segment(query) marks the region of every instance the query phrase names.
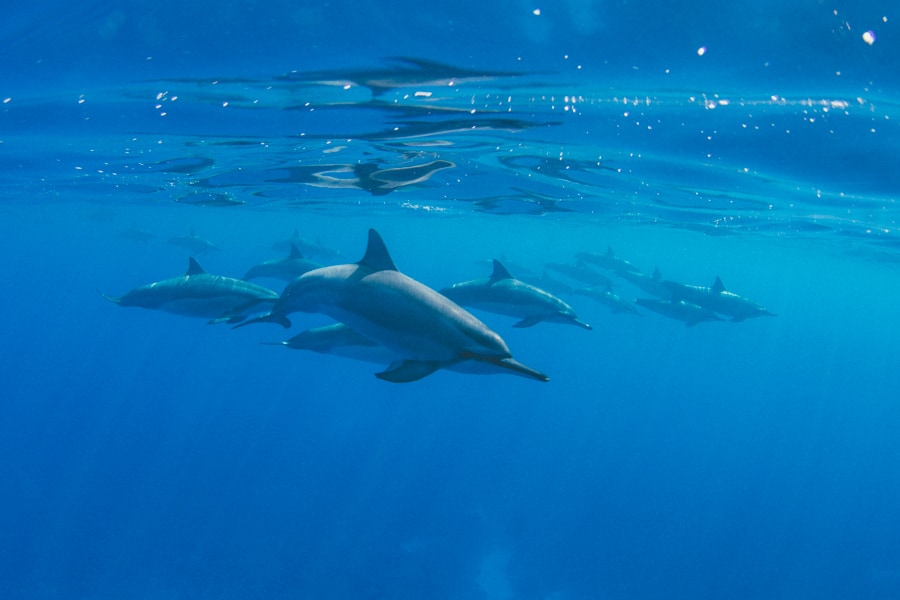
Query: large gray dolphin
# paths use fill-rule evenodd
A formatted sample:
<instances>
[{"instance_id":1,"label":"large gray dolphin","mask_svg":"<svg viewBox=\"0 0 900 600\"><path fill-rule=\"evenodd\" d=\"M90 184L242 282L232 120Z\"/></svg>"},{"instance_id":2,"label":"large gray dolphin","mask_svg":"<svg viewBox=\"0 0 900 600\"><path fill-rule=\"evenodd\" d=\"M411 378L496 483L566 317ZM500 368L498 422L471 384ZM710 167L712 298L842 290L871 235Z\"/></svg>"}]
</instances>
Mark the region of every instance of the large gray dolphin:
<instances>
[{"instance_id":1,"label":"large gray dolphin","mask_svg":"<svg viewBox=\"0 0 900 600\"><path fill-rule=\"evenodd\" d=\"M705 321L723 321L712 310L687 302L679 300L666 300L639 298L634 301L641 306L670 318L683 321L689 327Z\"/></svg>"},{"instance_id":2,"label":"large gray dolphin","mask_svg":"<svg viewBox=\"0 0 900 600\"><path fill-rule=\"evenodd\" d=\"M401 358L376 376L391 383L415 381L436 371L466 361L479 361L502 367L505 371L547 382L547 376L514 360L505 342L482 322L443 295L399 272L393 262L381 237L374 229L370 229L365 255L359 262L322 268L306 273L287 286L270 313L243 323L274 322L290 327L288 315L294 312L323 313L345 324L396 353Z\"/></svg>"},{"instance_id":3,"label":"large gray dolphin","mask_svg":"<svg viewBox=\"0 0 900 600\"><path fill-rule=\"evenodd\" d=\"M208 274L192 256L186 274L138 287L117 298L101 293L103 297L121 306L155 309L186 316L201 317L211 319L213 323L218 322L237 323L265 304L273 305L278 298L277 292L239 279Z\"/></svg>"},{"instance_id":4,"label":"large gray dolphin","mask_svg":"<svg viewBox=\"0 0 900 600\"><path fill-rule=\"evenodd\" d=\"M290 254L284 258L264 262L251 267L244 276L244 281L256 278L272 278L290 281L309 271L322 267L322 265L305 258L295 243L290 243Z\"/></svg>"},{"instance_id":5,"label":"large gray dolphin","mask_svg":"<svg viewBox=\"0 0 900 600\"><path fill-rule=\"evenodd\" d=\"M698 305L718 313L731 317L731 322L739 322L751 317L766 316L776 316L761 305L749 299L726 290L720 278L717 276L712 287L687 285L666 280L665 284L671 291L673 300L681 300Z\"/></svg>"},{"instance_id":6,"label":"large gray dolphin","mask_svg":"<svg viewBox=\"0 0 900 600\"><path fill-rule=\"evenodd\" d=\"M533 285L514 278L496 258L493 262L493 271L490 277L458 283L441 290L442 294L461 306L470 307L521 319L513 327L529 327L543 321L572 324L587 329L591 329L590 325L579 320L572 307L557 297Z\"/></svg>"}]
</instances>

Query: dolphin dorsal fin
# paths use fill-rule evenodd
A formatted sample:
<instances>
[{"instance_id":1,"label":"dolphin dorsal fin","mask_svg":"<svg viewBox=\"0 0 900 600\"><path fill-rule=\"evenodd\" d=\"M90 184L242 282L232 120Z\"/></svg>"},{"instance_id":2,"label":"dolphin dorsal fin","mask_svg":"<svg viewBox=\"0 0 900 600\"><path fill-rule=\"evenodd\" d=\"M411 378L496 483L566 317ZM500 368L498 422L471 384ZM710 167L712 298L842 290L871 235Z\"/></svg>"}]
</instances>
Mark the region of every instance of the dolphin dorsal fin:
<instances>
[{"instance_id":1,"label":"dolphin dorsal fin","mask_svg":"<svg viewBox=\"0 0 900 600\"><path fill-rule=\"evenodd\" d=\"M205 270L193 257L189 257L189 266L186 273L187 276L203 274L208 274Z\"/></svg>"},{"instance_id":2,"label":"dolphin dorsal fin","mask_svg":"<svg viewBox=\"0 0 900 600\"><path fill-rule=\"evenodd\" d=\"M660 270L657 265L654 270L652 277L653 279L658 280L662 278L662 275Z\"/></svg>"},{"instance_id":3,"label":"dolphin dorsal fin","mask_svg":"<svg viewBox=\"0 0 900 600\"><path fill-rule=\"evenodd\" d=\"M369 231L367 248L364 257L357 263L366 266L375 271L388 270L398 270L392 260L380 234L374 229L370 229Z\"/></svg>"},{"instance_id":4,"label":"dolphin dorsal fin","mask_svg":"<svg viewBox=\"0 0 900 600\"><path fill-rule=\"evenodd\" d=\"M290 246L290 250L289 259L303 259L304 257L295 242L291 242Z\"/></svg>"},{"instance_id":5,"label":"dolphin dorsal fin","mask_svg":"<svg viewBox=\"0 0 900 600\"><path fill-rule=\"evenodd\" d=\"M492 274L490 278L491 282L494 282L506 279L513 279L513 277L501 262L497 259L493 259L493 270Z\"/></svg>"},{"instance_id":6,"label":"dolphin dorsal fin","mask_svg":"<svg viewBox=\"0 0 900 600\"><path fill-rule=\"evenodd\" d=\"M616 255L611 246L608 246L606 254L607 257L612 258L616 257Z\"/></svg>"},{"instance_id":7,"label":"dolphin dorsal fin","mask_svg":"<svg viewBox=\"0 0 900 600\"><path fill-rule=\"evenodd\" d=\"M715 282L712 287L712 291L716 293L720 293L725 291L725 287L719 276L716 276Z\"/></svg>"}]
</instances>

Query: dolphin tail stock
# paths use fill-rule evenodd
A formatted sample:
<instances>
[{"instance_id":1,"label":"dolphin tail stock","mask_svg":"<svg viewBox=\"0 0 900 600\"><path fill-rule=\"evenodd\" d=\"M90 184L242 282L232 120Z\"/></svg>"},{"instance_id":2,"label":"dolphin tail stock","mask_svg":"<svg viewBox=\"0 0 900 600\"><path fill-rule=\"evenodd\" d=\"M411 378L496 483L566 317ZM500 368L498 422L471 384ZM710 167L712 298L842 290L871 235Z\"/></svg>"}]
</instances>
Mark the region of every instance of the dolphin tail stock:
<instances>
[{"instance_id":1,"label":"dolphin tail stock","mask_svg":"<svg viewBox=\"0 0 900 600\"><path fill-rule=\"evenodd\" d=\"M106 299L107 300L116 304L121 304L121 298L108 295L104 293L100 290L98 289L97 291L99 295Z\"/></svg>"},{"instance_id":2,"label":"dolphin tail stock","mask_svg":"<svg viewBox=\"0 0 900 600\"><path fill-rule=\"evenodd\" d=\"M405 383L419 380L431 374L440 368L440 363L433 361L402 360L393 362L386 370L375 374L376 377L382 380L394 383Z\"/></svg>"},{"instance_id":3,"label":"dolphin tail stock","mask_svg":"<svg viewBox=\"0 0 900 600\"><path fill-rule=\"evenodd\" d=\"M287 317L270 313L235 324L232 328L233 329L244 327L244 326L256 323L277 323L286 329L291 327L291 322Z\"/></svg>"}]
</instances>

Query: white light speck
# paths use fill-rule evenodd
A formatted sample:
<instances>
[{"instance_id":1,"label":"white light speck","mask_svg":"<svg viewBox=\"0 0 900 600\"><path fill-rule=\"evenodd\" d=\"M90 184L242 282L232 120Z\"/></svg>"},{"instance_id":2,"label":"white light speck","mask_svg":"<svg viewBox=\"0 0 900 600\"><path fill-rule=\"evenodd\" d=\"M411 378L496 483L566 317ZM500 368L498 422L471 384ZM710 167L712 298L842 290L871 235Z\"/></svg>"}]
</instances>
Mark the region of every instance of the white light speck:
<instances>
[{"instance_id":1,"label":"white light speck","mask_svg":"<svg viewBox=\"0 0 900 600\"><path fill-rule=\"evenodd\" d=\"M862 38L864 42L871 46L876 41L876 37L874 31L869 30L862 34Z\"/></svg>"},{"instance_id":2,"label":"white light speck","mask_svg":"<svg viewBox=\"0 0 900 600\"><path fill-rule=\"evenodd\" d=\"M533 15L538 16L540 16L541 12L542 11L538 8L532 11Z\"/></svg>"},{"instance_id":3,"label":"white light speck","mask_svg":"<svg viewBox=\"0 0 900 600\"><path fill-rule=\"evenodd\" d=\"M706 53L707 49L707 47L705 46L701 46L703 47L698 48L697 53L698 56L702 56Z\"/></svg>"},{"instance_id":4,"label":"white light speck","mask_svg":"<svg viewBox=\"0 0 900 600\"><path fill-rule=\"evenodd\" d=\"M227 107L229 103L226 100L222 105L223 107Z\"/></svg>"},{"instance_id":5,"label":"white light speck","mask_svg":"<svg viewBox=\"0 0 900 600\"><path fill-rule=\"evenodd\" d=\"M8 97L3 100L4 105L5 104L7 104L12 101L11 97Z\"/></svg>"}]
</instances>

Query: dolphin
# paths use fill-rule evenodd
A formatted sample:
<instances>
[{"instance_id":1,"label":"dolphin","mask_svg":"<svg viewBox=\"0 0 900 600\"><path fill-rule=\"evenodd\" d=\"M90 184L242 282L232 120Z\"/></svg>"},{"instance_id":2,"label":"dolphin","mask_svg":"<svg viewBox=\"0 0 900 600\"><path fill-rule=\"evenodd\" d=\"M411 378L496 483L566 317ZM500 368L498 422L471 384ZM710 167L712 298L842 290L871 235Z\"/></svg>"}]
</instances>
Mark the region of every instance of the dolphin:
<instances>
[{"instance_id":1,"label":"dolphin","mask_svg":"<svg viewBox=\"0 0 900 600\"><path fill-rule=\"evenodd\" d=\"M119 238L135 242L146 243L155 237L155 234L146 231L135 225L130 228L119 232L118 235Z\"/></svg>"},{"instance_id":2,"label":"dolphin","mask_svg":"<svg viewBox=\"0 0 900 600\"><path fill-rule=\"evenodd\" d=\"M337 323L330 325L306 330L282 342L273 343L265 343L269 345L281 345L291 349L312 351L322 354L334 355L361 361L382 364L389 364L398 359L398 355L387 348L342 323Z\"/></svg>"},{"instance_id":3,"label":"dolphin","mask_svg":"<svg viewBox=\"0 0 900 600\"><path fill-rule=\"evenodd\" d=\"M611 312L619 314L620 313L634 314L639 316L643 316L635 307L633 303L622 298L610 290L606 290L595 288L580 288L573 293L588 297L606 306Z\"/></svg>"},{"instance_id":4,"label":"dolphin","mask_svg":"<svg viewBox=\"0 0 900 600\"><path fill-rule=\"evenodd\" d=\"M380 235L373 229L369 229L367 250L360 262L320 268L309 272L288 284L270 313L242 323L276 322L287 328L291 325L288 315L294 312L323 313L345 324L396 353L401 358L375 376L390 382L408 382L420 379L439 369L467 361L479 361L502 367L504 371L547 382L547 376L513 359L508 347L501 337L464 309L432 289L398 271Z\"/></svg>"},{"instance_id":5,"label":"dolphin","mask_svg":"<svg viewBox=\"0 0 900 600\"><path fill-rule=\"evenodd\" d=\"M393 62L393 66L365 69L356 69L317 71L293 71L280 77L284 81L330 85L341 85L356 84L370 89L373 96L378 97L394 89L415 86L438 86L457 85L463 82L522 76L523 72L505 71L475 70L424 59L405 57L388 57L388 61Z\"/></svg>"},{"instance_id":6,"label":"dolphin","mask_svg":"<svg viewBox=\"0 0 900 600\"><path fill-rule=\"evenodd\" d=\"M256 278L271 278L291 281L309 271L322 267L323 266L305 258L295 243L290 243L290 254L285 258L263 262L250 268L243 277L244 281Z\"/></svg>"},{"instance_id":7,"label":"dolphin","mask_svg":"<svg viewBox=\"0 0 900 600\"><path fill-rule=\"evenodd\" d=\"M205 254L210 251L216 251L220 250L216 245L209 241L196 235L193 229L191 229L189 235L172 237L168 239L168 243L188 250L192 254Z\"/></svg>"},{"instance_id":8,"label":"dolphin","mask_svg":"<svg viewBox=\"0 0 900 600\"><path fill-rule=\"evenodd\" d=\"M185 275L168 279L138 287L117 298L101 293L104 298L121 306L155 309L177 314L211 319L210 323L226 322L238 323L255 309L267 304L274 304L278 298L278 292L234 278L211 275L204 270L192 256Z\"/></svg>"},{"instance_id":9,"label":"dolphin","mask_svg":"<svg viewBox=\"0 0 900 600\"><path fill-rule=\"evenodd\" d=\"M639 298L635 300L638 305L673 319L684 321L686 326L690 327L704 321L721 321L723 320L712 311L706 308L687 302L679 300L666 300Z\"/></svg>"},{"instance_id":10,"label":"dolphin","mask_svg":"<svg viewBox=\"0 0 900 600\"><path fill-rule=\"evenodd\" d=\"M329 260L336 259L342 256L338 250L324 246L318 241L312 241L305 238L301 237L297 228L295 228L291 237L287 239L274 243L272 247L275 250L291 252L291 246L296 246L304 256L315 257L324 260Z\"/></svg>"},{"instance_id":11,"label":"dolphin","mask_svg":"<svg viewBox=\"0 0 900 600\"><path fill-rule=\"evenodd\" d=\"M365 362L380 364L388 364L402 359L396 353L361 334L341 322L306 330L284 341L275 343L263 342L267 345L277 345L297 350L305 350ZM503 373L507 368L483 361L465 361L445 367L449 370L464 373L477 374Z\"/></svg>"},{"instance_id":12,"label":"dolphin","mask_svg":"<svg viewBox=\"0 0 900 600\"><path fill-rule=\"evenodd\" d=\"M535 286L514 278L498 260L493 260L493 272L489 278L478 279L455 284L441 290L442 294L461 306L476 308L490 312L507 315L520 319L513 327L530 327L543 321L573 324L586 329L591 329L590 325L579 320L571 306L555 296Z\"/></svg>"},{"instance_id":13,"label":"dolphin","mask_svg":"<svg viewBox=\"0 0 900 600\"><path fill-rule=\"evenodd\" d=\"M701 306L717 313L731 317L731 322L739 322L749 318L763 316L777 316L761 305L749 299L726 290L720 278L717 276L712 287L687 285L671 281L663 282L671 290L672 300L681 300Z\"/></svg>"},{"instance_id":14,"label":"dolphin","mask_svg":"<svg viewBox=\"0 0 900 600\"><path fill-rule=\"evenodd\" d=\"M604 254L586 251L580 252L576 254L576 258L580 261L596 265L608 270L619 272L623 271L628 272L641 272L638 268L628 261L616 255L612 248L608 247L607 252Z\"/></svg>"},{"instance_id":15,"label":"dolphin","mask_svg":"<svg viewBox=\"0 0 900 600\"><path fill-rule=\"evenodd\" d=\"M645 292L660 299L669 300L672 296L672 290L665 284L660 271L657 266L651 276L641 272L623 271L619 271L615 274Z\"/></svg>"},{"instance_id":16,"label":"dolphin","mask_svg":"<svg viewBox=\"0 0 900 600\"><path fill-rule=\"evenodd\" d=\"M609 278L595 270L587 266L583 261L579 261L577 265L572 265L560 263L545 263L546 268L561 274L569 278L594 287L609 288L613 287L613 282Z\"/></svg>"}]
</instances>

